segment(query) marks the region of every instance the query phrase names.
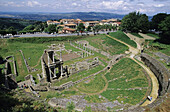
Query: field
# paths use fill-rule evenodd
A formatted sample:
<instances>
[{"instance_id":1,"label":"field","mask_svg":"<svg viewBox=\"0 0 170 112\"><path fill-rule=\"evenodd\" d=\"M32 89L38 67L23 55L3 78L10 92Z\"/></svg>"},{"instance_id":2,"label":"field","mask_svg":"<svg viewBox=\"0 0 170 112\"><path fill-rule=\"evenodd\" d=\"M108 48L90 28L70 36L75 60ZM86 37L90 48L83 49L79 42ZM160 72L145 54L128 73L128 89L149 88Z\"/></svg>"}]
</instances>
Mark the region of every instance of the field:
<instances>
[{"instance_id":1,"label":"field","mask_svg":"<svg viewBox=\"0 0 170 112\"><path fill-rule=\"evenodd\" d=\"M108 57L103 55L95 51L91 51L95 54L84 58L80 56L64 61L64 65L69 67L74 63L83 61L87 59L91 59L97 57L98 57L101 64L97 66L88 70L79 71L79 72L59 81L54 81L50 86L59 86L70 81L74 82L84 78L101 71L101 72L77 84L70 88L60 92L55 91L55 92L50 91L48 92L40 92L41 100L47 98L47 100L54 97L59 98L67 98L73 95L80 95L85 94L85 100L90 103L97 103L106 102L106 100L102 98L99 98L99 96L105 97L109 101L113 101L117 100L120 102L131 104L133 105L139 103L144 97L147 90L148 84L147 80L143 72L143 69L129 58L124 58L114 65L109 71L107 70L102 71L107 65L110 60ZM86 36L82 37L72 36L70 38L66 37L62 37L48 38L45 37L41 38L37 37L31 38L21 38L5 40L0 40L0 51L3 58L10 55L14 55L17 64L18 76L16 77L17 81L24 81L24 77L29 74L33 75L34 78L37 84L38 83L37 74L41 74L42 70L41 69L41 57L45 49L49 49L48 48L52 43L57 45L62 42L65 46L66 50L62 51L63 55L69 56L68 51L77 52L81 51L81 50L70 45L69 40L76 46L80 46L74 42L84 40L88 41L90 45L100 50L108 53L112 56L116 54L124 54L128 49L128 47L110 38L105 35L97 35L95 36ZM122 33L123 32L118 31L118 32L111 33L111 37L112 36L121 40L135 47L137 45ZM20 51L21 49L30 67L38 69L37 71L29 73L26 68L23 58ZM121 35L121 38L117 37ZM13 67L12 63L10 67ZM0 66L2 68L4 66ZM89 49L86 50L90 51Z\"/></svg>"},{"instance_id":2,"label":"field","mask_svg":"<svg viewBox=\"0 0 170 112\"><path fill-rule=\"evenodd\" d=\"M159 34L150 33L147 33L147 35L155 38L157 39L161 38L157 35Z\"/></svg>"},{"instance_id":3,"label":"field","mask_svg":"<svg viewBox=\"0 0 170 112\"><path fill-rule=\"evenodd\" d=\"M140 38L144 38L142 36L137 33L130 33L133 35Z\"/></svg>"},{"instance_id":4,"label":"field","mask_svg":"<svg viewBox=\"0 0 170 112\"><path fill-rule=\"evenodd\" d=\"M118 63L113 66L109 73L106 74L106 77L109 83L107 90L102 93L101 95L102 95L111 101L118 100L119 102L122 101L125 103L134 104L136 104L140 102L144 97L147 90L148 84L147 79L142 71L144 70L137 64L132 60L128 58L121 59ZM134 89L137 88L141 88L141 90L139 89Z\"/></svg>"},{"instance_id":5,"label":"field","mask_svg":"<svg viewBox=\"0 0 170 112\"><path fill-rule=\"evenodd\" d=\"M109 35L118 39L136 48L137 47L136 43L132 40L129 40L131 39L127 36L121 31L116 31L118 32L113 32L109 34Z\"/></svg>"}]
</instances>

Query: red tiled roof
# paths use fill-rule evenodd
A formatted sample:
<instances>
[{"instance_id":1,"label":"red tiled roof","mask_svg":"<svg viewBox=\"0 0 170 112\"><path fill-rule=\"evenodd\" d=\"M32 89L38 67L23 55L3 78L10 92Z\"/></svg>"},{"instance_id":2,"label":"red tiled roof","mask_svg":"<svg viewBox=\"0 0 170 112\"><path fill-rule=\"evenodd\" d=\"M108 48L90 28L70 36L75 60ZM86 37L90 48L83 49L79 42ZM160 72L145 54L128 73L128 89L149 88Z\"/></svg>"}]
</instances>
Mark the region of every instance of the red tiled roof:
<instances>
[{"instance_id":1,"label":"red tiled roof","mask_svg":"<svg viewBox=\"0 0 170 112\"><path fill-rule=\"evenodd\" d=\"M77 31L75 29L69 28L63 28L63 30L72 31Z\"/></svg>"}]
</instances>

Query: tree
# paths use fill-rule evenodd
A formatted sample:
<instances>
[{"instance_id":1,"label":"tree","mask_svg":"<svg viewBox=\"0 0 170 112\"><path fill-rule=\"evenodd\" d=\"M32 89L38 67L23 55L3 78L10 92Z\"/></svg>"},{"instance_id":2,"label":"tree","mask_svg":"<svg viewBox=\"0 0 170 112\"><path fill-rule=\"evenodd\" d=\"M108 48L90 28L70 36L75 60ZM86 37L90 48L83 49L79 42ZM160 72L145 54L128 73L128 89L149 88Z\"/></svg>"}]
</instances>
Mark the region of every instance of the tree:
<instances>
[{"instance_id":1,"label":"tree","mask_svg":"<svg viewBox=\"0 0 170 112\"><path fill-rule=\"evenodd\" d=\"M121 25L121 29L124 31L136 32L137 33L141 31L141 32L146 33L149 29L149 23L148 16L145 14L140 14L139 12L135 13L137 12L133 12L131 13L130 13L123 18L121 22L122 22Z\"/></svg>"},{"instance_id":2,"label":"tree","mask_svg":"<svg viewBox=\"0 0 170 112\"><path fill-rule=\"evenodd\" d=\"M144 33L146 33L149 29L149 23L148 16L145 14L141 14L140 18L137 20L137 25L139 30L140 30Z\"/></svg>"},{"instance_id":3,"label":"tree","mask_svg":"<svg viewBox=\"0 0 170 112\"><path fill-rule=\"evenodd\" d=\"M82 34L85 29L85 27L83 23L80 23L77 27L78 36L80 31L81 35L82 35Z\"/></svg>"},{"instance_id":4,"label":"tree","mask_svg":"<svg viewBox=\"0 0 170 112\"><path fill-rule=\"evenodd\" d=\"M50 24L47 28L47 30L49 33L53 33L56 32L56 25L52 24Z\"/></svg>"},{"instance_id":5,"label":"tree","mask_svg":"<svg viewBox=\"0 0 170 112\"><path fill-rule=\"evenodd\" d=\"M113 31L117 29L117 26L114 26L113 24L112 29Z\"/></svg>"},{"instance_id":6,"label":"tree","mask_svg":"<svg viewBox=\"0 0 170 112\"><path fill-rule=\"evenodd\" d=\"M124 31L139 32L138 25L137 26L137 21L140 17L142 15L138 12L139 13L133 12L131 13L130 13L127 15L123 17L121 25L121 29Z\"/></svg>"},{"instance_id":7,"label":"tree","mask_svg":"<svg viewBox=\"0 0 170 112\"><path fill-rule=\"evenodd\" d=\"M27 26L22 30L27 31L34 30L35 26L34 25L30 25L28 26Z\"/></svg>"},{"instance_id":8,"label":"tree","mask_svg":"<svg viewBox=\"0 0 170 112\"><path fill-rule=\"evenodd\" d=\"M161 36L160 41L161 42L165 43L166 44L170 44L170 15L166 17L164 21L160 22L162 23L158 25L160 26L158 28L163 32L159 35Z\"/></svg>"},{"instance_id":9,"label":"tree","mask_svg":"<svg viewBox=\"0 0 170 112\"><path fill-rule=\"evenodd\" d=\"M101 25L97 25L95 26L94 26L97 33L98 35L98 33L101 29Z\"/></svg>"},{"instance_id":10,"label":"tree","mask_svg":"<svg viewBox=\"0 0 170 112\"><path fill-rule=\"evenodd\" d=\"M0 30L0 34L4 37L7 33L6 30Z\"/></svg>"},{"instance_id":11,"label":"tree","mask_svg":"<svg viewBox=\"0 0 170 112\"><path fill-rule=\"evenodd\" d=\"M159 29L159 27L158 27L161 22L165 20L165 19L168 15L165 13L159 13L155 15L154 15L151 22L151 26L150 29L155 29L157 32Z\"/></svg>"},{"instance_id":12,"label":"tree","mask_svg":"<svg viewBox=\"0 0 170 112\"><path fill-rule=\"evenodd\" d=\"M73 102L68 102L67 105L68 112L72 112L74 110L75 106Z\"/></svg>"},{"instance_id":13,"label":"tree","mask_svg":"<svg viewBox=\"0 0 170 112\"><path fill-rule=\"evenodd\" d=\"M105 30L107 31L109 27L109 25L107 24L105 24L104 27Z\"/></svg>"},{"instance_id":14,"label":"tree","mask_svg":"<svg viewBox=\"0 0 170 112\"><path fill-rule=\"evenodd\" d=\"M62 31L64 27L60 26L58 26L57 29L56 27L57 33Z\"/></svg>"}]
</instances>

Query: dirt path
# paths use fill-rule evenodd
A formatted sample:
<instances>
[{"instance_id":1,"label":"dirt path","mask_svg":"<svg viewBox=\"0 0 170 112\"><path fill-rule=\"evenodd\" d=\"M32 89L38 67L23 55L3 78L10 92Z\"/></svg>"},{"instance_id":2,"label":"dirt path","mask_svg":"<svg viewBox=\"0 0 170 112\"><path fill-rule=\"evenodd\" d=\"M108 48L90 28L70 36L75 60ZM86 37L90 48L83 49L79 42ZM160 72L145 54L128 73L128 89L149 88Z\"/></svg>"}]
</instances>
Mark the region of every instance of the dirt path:
<instances>
[{"instance_id":1,"label":"dirt path","mask_svg":"<svg viewBox=\"0 0 170 112\"><path fill-rule=\"evenodd\" d=\"M156 40L156 38L154 38L145 34L141 33L138 34L141 35L143 37L145 38L143 39L152 40Z\"/></svg>"},{"instance_id":2,"label":"dirt path","mask_svg":"<svg viewBox=\"0 0 170 112\"><path fill-rule=\"evenodd\" d=\"M109 35L106 35L109 37L125 45L129 47L129 51L134 55L138 54L140 50L131 46L124 42Z\"/></svg>"},{"instance_id":3,"label":"dirt path","mask_svg":"<svg viewBox=\"0 0 170 112\"><path fill-rule=\"evenodd\" d=\"M142 67L143 67L148 74L151 78L152 84L152 90L150 96L152 97L152 101L147 100L140 106L145 106L153 102L157 99L158 95L159 86L158 81L156 77L153 73L152 71L142 64L137 61L133 58L130 58L133 60L137 63Z\"/></svg>"},{"instance_id":4,"label":"dirt path","mask_svg":"<svg viewBox=\"0 0 170 112\"><path fill-rule=\"evenodd\" d=\"M104 80L106 84L104 88L98 92L94 93L90 93L84 92L74 87L75 90L88 95L94 95L99 94L105 91L106 91L106 90L108 87L108 82L105 76L109 71L106 72L106 73L102 75L102 77Z\"/></svg>"},{"instance_id":5,"label":"dirt path","mask_svg":"<svg viewBox=\"0 0 170 112\"><path fill-rule=\"evenodd\" d=\"M30 68L34 68L38 66L40 62L41 58L42 57L40 57L36 65Z\"/></svg>"},{"instance_id":6,"label":"dirt path","mask_svg":"<svg viewBox=\"0 0 170 112\"><path fill-rule=\"evenodd\" d=\"M149 75L152 81L152 90L150 96L152 96L152 101L147 100L141 105L144 106L145 106L151 103L156 100L157 96L158 98L158 93L159 87L158 80L157 79L151 70L142 64L137 61L133 58L135 55L139 53L139 49L137 49L127 44L126 43L119 40L115 38L108 35L107 36L125 45L129 47L129 51L132 52L131 56L129 57L142 67L144 68L144 69Z\"/></svg>"},{"instance_id":7,"label":"dirt path","mask_svg":"<svg viewBox=\"0 0 170 112\"><path fill-rule=\"evenodd\" d=\"M123 33L126 35L137 44L137 49L142 50L142 42L143 44L145 40L142 38L140 38L129 33Z\"/></svg>"}]
</instances>

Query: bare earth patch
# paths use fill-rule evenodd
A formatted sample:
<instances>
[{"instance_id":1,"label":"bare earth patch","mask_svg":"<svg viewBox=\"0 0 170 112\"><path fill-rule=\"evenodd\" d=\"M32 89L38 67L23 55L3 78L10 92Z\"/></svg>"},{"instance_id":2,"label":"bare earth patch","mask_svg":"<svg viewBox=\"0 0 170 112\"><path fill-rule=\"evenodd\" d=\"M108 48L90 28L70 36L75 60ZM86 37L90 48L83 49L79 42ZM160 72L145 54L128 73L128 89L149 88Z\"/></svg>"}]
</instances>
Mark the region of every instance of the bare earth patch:
<instances>
[{"instance_id":1,"label":"bare earth patch","mask_svg":"<svg viewBox=\"0 0 170 112\"><path fill-rule=\"evenodd\" d=\"M80 57L80 56L74 53L69 53L71 54L66 54L62 56L63 61L66 61L74 59Z\"/></svg>"}]
</instances>

